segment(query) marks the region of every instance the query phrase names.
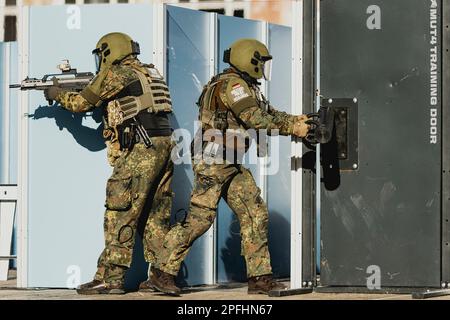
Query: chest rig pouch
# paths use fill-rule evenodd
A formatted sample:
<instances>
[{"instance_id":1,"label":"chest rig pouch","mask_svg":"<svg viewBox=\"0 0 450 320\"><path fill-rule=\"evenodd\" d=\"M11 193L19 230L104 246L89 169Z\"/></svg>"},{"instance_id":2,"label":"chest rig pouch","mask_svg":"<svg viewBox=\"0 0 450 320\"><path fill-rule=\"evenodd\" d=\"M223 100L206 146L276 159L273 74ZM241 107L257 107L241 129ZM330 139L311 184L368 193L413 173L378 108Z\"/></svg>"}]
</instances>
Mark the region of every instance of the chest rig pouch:
<instances>
[{"instance_id":1,"label":"chest rig pouch","mask_svg":"<svg viewBox=\"0 0 450 320\"><path fill-rule=\"evenodd\" d=\"M203 159L207 161L214 159L215 163L222 163L218 160L225 159L239 163L242 161L243 155L249 146L248 135L235 117L229 106L225 105L228 80L239 76L233 73L223 73L215 77L205 86L197 103L199 110L199 119L202 123L203 145ZM221 139L217 139L216 135L222 133ZM192 153L198 156L197 152Z\"/></svg>"},{"instance_id":2,"label":"chest rig pouch","mask_svg":"<svg viewBox=\"0 0 450 320\"><path fill-rule=\"evenodd\" d=\"M236 76L233 74L225 74L216 75L205 87L197 103L199 110L199 119L208 130L213 128L225 132L229 127L229 109L223 102L221 96L223 96L226 88L225 80Z\"/></svg>"},{"instance_id":3,"label":"chest rig pouch","mask_svg":"<svg viewBox=\"0 0 450 320\"><path fill-rule=\"evenodd\" d=\"M111 127L116 127L127 120L135 117L141 112L145 110L150 113L156 114L163 113L168 113L172 112L172 103L168 87L164 79L158 71L153 65L146 65L138 66L132 65L133 70L136 74L140 82L143 93L139 96L128 96L111 101L107 106L108 116L108 122Z\"/></svg>"}]
</instances>

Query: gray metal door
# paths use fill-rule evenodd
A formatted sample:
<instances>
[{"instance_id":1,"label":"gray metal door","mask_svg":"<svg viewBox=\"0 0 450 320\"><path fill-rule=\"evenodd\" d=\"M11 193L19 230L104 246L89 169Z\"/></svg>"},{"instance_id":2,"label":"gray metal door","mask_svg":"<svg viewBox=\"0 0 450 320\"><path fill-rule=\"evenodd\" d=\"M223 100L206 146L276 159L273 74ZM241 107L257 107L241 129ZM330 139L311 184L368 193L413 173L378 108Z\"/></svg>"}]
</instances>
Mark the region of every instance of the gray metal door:
<instances>
[{"instance_id":1,"label":"gray metal door","mask_svg":"<svg viewBox=\"0 0 450 320\"><path fill-rule=\"evenodd\" d=\"M440 287L441 269L441 131L440 18L441 1L416 0L323 0L320 7L321 67L321 94L328 98L351 98L346 102L350 109L357 108L355 121L350 120L349 127L357 130L357 156L350 167L344 170L342 164L337 176L331 176L333 184L326 180L331 177L324 172L320 201L321 227L321 285L361 287L378 284L374 280L379 272L382 287Z\"/></svg>"}]
</instances>

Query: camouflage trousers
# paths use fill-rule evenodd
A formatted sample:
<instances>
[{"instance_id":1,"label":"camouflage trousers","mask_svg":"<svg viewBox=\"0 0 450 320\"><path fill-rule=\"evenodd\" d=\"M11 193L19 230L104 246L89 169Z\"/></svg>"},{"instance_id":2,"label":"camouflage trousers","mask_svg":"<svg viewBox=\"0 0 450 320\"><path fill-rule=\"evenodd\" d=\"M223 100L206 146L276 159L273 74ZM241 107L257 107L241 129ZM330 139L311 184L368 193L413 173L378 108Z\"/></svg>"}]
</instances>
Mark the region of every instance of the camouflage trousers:
<instances>
[{"instance_id":1,"label":"camouflage trousers","mask_svg":"<svg viewBox=\"0 0 450 320\"><path fill-rule=\"evenodd\" d=\"M109 282L123 281L125 273L131 264L136 231L139 218L144 211L149 210L143 237L144 255L146 261L155 264L157 260L157 256L162 247L164 237L169 229L173 194L170 185L173 174L173 165L170 156L173 145L170 137L152 137L153 146L147 149L143 143L136 144L131 151L124 153L116 161L112 175L107 182L104 225L105 247L98 260L96 273L94 279ZM151 207L147 205L151 199Z\"/></svg>"},{"instance_id":2,"label":"camouflage trousers","mask_svg":"<svg viewBox=\"0 0 450 320\"><path fill-rule=\"evenodd\" d=\"M188 253L194 241L208 230L214 222L219 201L222 196L236 215L240 223L241 245L241 254L245 257L248 277L272 274L268 245L268 210L260 194L260 190L257 186L250 171L240 165L216 164L208 165L204 163L200 163L194 166L195 180L193 191L191 197L190 210L185 223L175 225L165 237L163 250L155 267L173 275L177 274L183 261Z\"/></svg>"}]
</instances>

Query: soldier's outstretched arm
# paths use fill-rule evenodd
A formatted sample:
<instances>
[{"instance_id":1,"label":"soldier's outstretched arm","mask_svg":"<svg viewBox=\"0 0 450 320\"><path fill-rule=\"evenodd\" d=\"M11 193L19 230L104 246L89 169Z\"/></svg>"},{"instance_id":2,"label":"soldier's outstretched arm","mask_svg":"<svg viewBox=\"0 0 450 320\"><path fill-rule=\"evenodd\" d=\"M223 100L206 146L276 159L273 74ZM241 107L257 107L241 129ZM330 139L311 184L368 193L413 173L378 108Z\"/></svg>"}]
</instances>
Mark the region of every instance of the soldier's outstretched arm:
<instances>
[{"instance_id":1,"label":"soldier's outstretched arm","mask_svg":"<svg viewBox=\"0 0 450 320\"><path fill-rule=\"evenodd\" d=\"M130 77L133 76L132 71L128 72L118 72L112 68L101 72L96 75L89 85L80 92L73 92L60 90L54 98L54 100L58 102L66 109L73 112L86 112L94 108L99 106L104 102L118 94L123 89Z\"/></svg>"},{"instance_id":2,"label":"soldier's outstretched arm","mask_svg":"<svg viewBox=\"0 0 450 320\"><path fill-rule=\"evenodd\" d=\"M280 111L276 109L271 105L269 107L268 113L273 117L275 122L280 124L282 125L289 122L295 122L301 120L306 120L308 119L306 115L302 115L296 116L283 111Z\"/></svg>"},{"instance_id":3,"label":"soldier's outstretched arm","mask_svg":"<svg viewBox=\"0 0 450 320\"><path fill-rule=\"evenodd\" d=\"M228 81L225 93L225 98L233 113L244 123L246 127L256 129L267 129L270 135L271 130L279 130L279 135L292 135L294 134L304 138L309 128L308 124L304 124L304 130L299 130L299 123L303 123L303 117L295 116L272 109L267 112L258 106L258 101L253 97L249 87L245 81L241 79L233 79Z\"/></svg>"},{"instance_id":4,"label":"soldier's outstretched arm","mask_svg":"<svg viewBox=\"0 0 450 320\"><path fill-rule=\"evenodd\" d=\"M293 135L303 138L307 135L310 128L310 124L309 126L306 122L311 120L308 116L304 114L300 115L292 115L288 113L281 111L276 110L271 104L269 107L268 113L274 117L274 121L282 125L286 123L291 123L293 120Z\"/></svg>"},{"instance_id":5,"label":"soldier's outstretched arm","mask_svg":"<svg viewBox=\"0 0 450 320\"><path fill-rule=\"evenodd\" d=\"M82 94L82 93L66 91L62 91L53 99L56 101L64 108L72 112L86 112L94 108L94 105L87 100Z\"/></svg>"}]
</instances>

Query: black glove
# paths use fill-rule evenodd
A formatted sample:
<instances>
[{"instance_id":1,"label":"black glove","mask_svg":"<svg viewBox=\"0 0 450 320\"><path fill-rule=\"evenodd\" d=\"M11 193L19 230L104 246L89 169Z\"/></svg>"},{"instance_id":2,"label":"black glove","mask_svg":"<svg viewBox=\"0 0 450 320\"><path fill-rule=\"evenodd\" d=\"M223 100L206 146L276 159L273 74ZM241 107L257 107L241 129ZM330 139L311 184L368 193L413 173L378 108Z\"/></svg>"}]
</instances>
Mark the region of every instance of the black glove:
<instances>
[{"instance_id":1,"label":"black glove","mask_svg":"<svg viewBox=\"0 0 450 320\"><path fill-rule=\"evenodd\" d=\"M56 98L63 90L64 89L60 88L58 82L56 78L53 78L53 85L45 89L44 92L45 99L50 103L48 104L53 104L53 102Z\"/></svg>"},{"instance_id":2,"label":"black glove","mask_svg":"<svg viewBox=\"0 0 450 320\"><path fill-rule=\"evenodd\" d=\"M318 144L326 144L331 140L333 132L334 126L335 112L333 108L329 107L321 107L318 113L312 113L307 115L309 120L304 123L310 125L310 129L305 139L309 143L313 145Z\"/></svg>"}]
</instances>

